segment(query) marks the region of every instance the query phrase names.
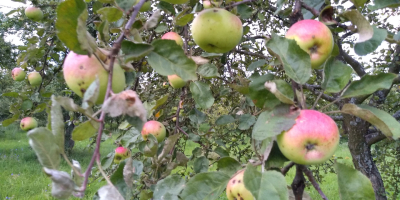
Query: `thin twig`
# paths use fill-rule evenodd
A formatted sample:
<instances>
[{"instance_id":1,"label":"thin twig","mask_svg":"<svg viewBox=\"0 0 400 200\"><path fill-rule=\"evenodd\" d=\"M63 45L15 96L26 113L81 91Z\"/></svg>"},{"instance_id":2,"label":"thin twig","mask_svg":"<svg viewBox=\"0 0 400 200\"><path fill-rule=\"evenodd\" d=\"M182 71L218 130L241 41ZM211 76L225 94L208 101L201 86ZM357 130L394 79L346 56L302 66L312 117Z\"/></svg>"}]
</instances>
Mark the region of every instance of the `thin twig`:
<instances>
[{"instance_id":1,"label":"thin twig","mask_svg":"<svg viewBox=\"0 0 400 200\"><path fill-rule=\"evenodd\" d=\"M311 110L315 109L315 107L317 104L319 100L323 93L322 91L321 94L320 92L316 99L311 109L313 109Z\"/></svg>"},{"instance_id":2,"label":"thin twig","mask_svg":"<svg viewBox=\"0 0 400 200\"><path fill-rule=\"evenodd\" d=\"M109 185L113 186L114 187L115 187L111 181L108 177L106 173L104 171L101 166L101 164L99 156L96 158L96 162L99 170Z\"/></svg>"},{"instance_id":3,"label":"thin twig","mask_svg":"<svg viewBox=\"0 0 400 200\"><path fill-rule=\"evenodd\" d=\"M254 0L246 0L242 1L229 5L225 7L225 9L229 9L239 5L241 4L250 3L253 1L256 1Z\"/></svg>"},{"instance_id":4,"label":"thin twig","mask_svg":"<svg viewBox=\"0 0 400 200\"><path fill-rule=\"evenodd\" d=\"M73 170L77 175L83 177L83 174L80 173L70 161L68 157L66 156L65 152L63 152L61 153L64 159Z\"/></svg>"},{"instance_id":5,"label":"thin twig","mask_svg":"<svg viewBox=\"0 0 400 200\"><path fill-rule=\"evenodd\" d=\"M340 100L342 99L340 97L336 99L332 102L331 102L320 109L319 111L321 111L335 103Z\"/></svg>"},{"instance_id":6,"label":"thin twig","mask_svg":"<svg viewBox=\"0 0 400 200\"><path fill-rule=\"evenodd\" d=\"M294 162L290 162L290 163L281 169L281 172L285 177L286 173L296 164Z\"/></svg>"},{"instance_id":7,"label":"thin twig","mask_svg":"<svg viewBox=\"0 0 400 200\"><path fill-rule=\"evenodd\" d=\"M327 200L328 200L328 199L324 193L322 191L319 185L314 178L312 172L306 167L302 165L301 164L301 168L304 173L312 184L313 186L318 192L322 198L322 199Z\"/></svg>"}]
</instances>

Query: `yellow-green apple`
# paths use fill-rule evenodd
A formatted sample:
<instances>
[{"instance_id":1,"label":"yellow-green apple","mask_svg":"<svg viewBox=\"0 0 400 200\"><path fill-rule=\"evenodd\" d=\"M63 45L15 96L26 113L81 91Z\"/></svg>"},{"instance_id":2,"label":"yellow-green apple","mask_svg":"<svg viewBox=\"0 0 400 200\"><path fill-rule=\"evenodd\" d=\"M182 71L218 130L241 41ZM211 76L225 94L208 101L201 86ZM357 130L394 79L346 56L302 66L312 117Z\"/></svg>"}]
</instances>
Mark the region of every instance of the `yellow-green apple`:
<instances>
[{"instance_id":1,"label":"yellow-green apple","mask_svg":"<svg viewBox=\"0 0 400 200\"><path fill-rule=\"evenodd\" d=\"M168 84L169 83L165 82L161 85L165 88L168 88Z\"/></svg>"},{"instance_id":2,"label":"yellow-green apple","mask_svg":"<svg viewBox=\"0 0 400 200\"><path fill-rule=\"evenodd\" d=\"M226 188L226 193L228 200L253 200L255 199L249 190L246 188L245 187L243 180L245 170L243 169L244 170L239 170L229 181Z\"/></svg>"},{"instance_id":3,"label":"yellow-green apple","mask_svg":"<svg viewBox=\"0 0 400 200\"><path fill-rule=\"evenodd\" d=\"M129 157L130 157L130 153L129 149L128 149L124 147L118 147L115 149L114 162L115 163L119 164L122 161Z\"/></svg>"},{"instance_id":4,"label":"yellow-green apple","mask_svg":"<svg viewBox=\"0 0 400 200\"><path fill-rule=\"evenodd\" d=\"M214 7L213 6L211 2L212 1L206 0L204 1L203 2L203 7L206 9Z\"/></svg>"},{"instance_id":5,"label":"yellow-green apple","mask_svg":"<svg viewBox=\"0 0 400 200\"><path fill-rule=\"evenodd\" d=\"M165 126L161 123L157 121L151 120L153 121L147 121L144 125L142 129L141 134L144 140L147 140L148 134L150 134L154 135L159 143L163 141L165 139L166 135L166 130Z\"/></svg>"},{"instance_id":6,"label":"yellow-green apple","mask_svg":"<svg viewBox=\"0 0 400 200\"><path fill-rule=\"evenodd\" d=\"M294 39L301 48L305 51L310 54L311 63L312 69L317 69L325 62L332 52L334 45L333 37L331 32L328 27L324 24L318 21L314 20L301 20L292 25L286 33L285 37L289 39Z\"/></svg>"},{"instance_id":7,"label":"yellow-green apple","mask_svg":"<svg viewBox=\"0 0 400 200\"><path fill-rule=\"evenodd\" d=\"M174 89L178 89L183 87L187 84L186 83L182 78L175 74L173 75L169 75L168 78L170 84Z\"/></svg>"},{"instance_id":8,"label":"yellow-green apple","mask_svg":"<svg viewBox=\"0 0 400 200\"><path fill-rule=\"evenodd\" d=\"M295 125L290 129L281 133L277 137L277 143L281 152L290 160L298 164L308 165L315 164L321 164L330 158L334 153L339 143L340 137L338 127L334 120L325 114L314 110L301 110L299 115L296 119Z\"/></svg>"},{"instance_id":9,"label":"yellow-green apple","mask_svg":"<svg viewBox=\"0 0 400 200\"><path fill-rule=\"evenodd\" d=\"M43 13L41 9L36 7L29 7L25 9L25 15L30 19L34 21L39 21L43 19Z\"/></svg>"},{"instance_id":10,"label":"yellow-green apple","mask_svg":"<svg viewBox=\"0 0 400 200\"><path fill-rule=\"evenodd\" d=\"M35 86L39 86L42 82L42 77L39 72L35 71L28 74L28 80L30 84L30 85Z\"/></svg>"},{"instance_id":11,"label":"yellow-green apple","mask_svg":"<svg viewBox=\"0 0 400 200\"><path fill-rule=\"evenodd\" d=\"M180 35L175 32L167 32L169 33L165 33L162 37L161 39L175 40L178 45L183 46L183 40Z\"/></svg>"},{"instance_id":12,"label":"yellow-green apple","mask_svg":"<svg viewBox=\"0 0 400 200\"><path fill-rule=\"evenodd\" d=\"M63 72L66 83L71 90L75 92L78 96L82 97L87 89L94 80L98 77L100 82L99 91L99 96L96 102L98 104L103 103L107 87L108 81L108 73L103 66L107 66L108 61L105 55L98 52L100 60L97 59L94 55L90 56L84 55L80 55L70 51L65 60L63 67ZM118 93L122 91L125 87L125 78L124 71L119 64L115 63L113 69L112 85L112 89L114 93Z\"/></svg>"},{"instance_id":13,"label":"yellow-green apple","mask_svg":"<svg viewBox=\"0 0 400 200\"><path fill-rule=\"evenodd\" d=\"M22 119L20 123L20 128L25 131L26 131L36 128L38 125L38 123L35 118L31 117L26 117Z\"/></svg>"},{"instance_id":14,"label":"yellow-green apple","mask_svg":"<svg viewBox=\"0 0 400 200\"><path fill-rule=\"evenodd\" d=\"M243 31L242 23L240 19L235 15L224 9L217 8L207 9L202 11L197 15L193 21L191 30L193 39L198 46L207 52L216 53L225 53L233 49L240 41L242 37Z\"/></svg>"},{"instance_id":15,"label":"yellow-green apple","mask_svg":"<svg viewBox=\"0 0 400 200\"><path fill-rule=\"evenodd\" d=\"M26 73L22 68L16 67L18 68L15 68L13 69L11 75L12 73L12 78L16 81L23 81L25 79Z\"/></svg>"}]
</instances>

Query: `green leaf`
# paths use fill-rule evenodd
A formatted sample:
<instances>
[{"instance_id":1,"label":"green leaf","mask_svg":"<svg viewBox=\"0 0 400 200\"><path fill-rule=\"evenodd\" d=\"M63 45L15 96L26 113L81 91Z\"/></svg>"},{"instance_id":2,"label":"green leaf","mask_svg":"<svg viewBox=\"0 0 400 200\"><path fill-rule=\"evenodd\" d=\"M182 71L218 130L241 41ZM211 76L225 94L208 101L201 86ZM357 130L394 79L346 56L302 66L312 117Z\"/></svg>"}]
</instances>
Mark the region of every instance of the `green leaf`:
<instances>
[{"instance_id":1,"label":"green leaf","mask_svg":"<svg viewBox=\"0 0 400 200\"><path fill-rule=\"evenodd\" d=\"M154 46L154 50L148 55L148 61L152 68L160 74L166 76L176 74L180 77L185 81L193 80L197 80L196 69L196 65L194 61L186 56L181 46L177 45L175 41L171 40L159 40L161 39L153 41L152 45Z\"/></svg>"},{"instance_id":2,"label":"green leaf","mask_svg":"<svg viewBox=\"0 0 400 200\"><path fill-rule=\"evenodd\" d=\"M247 67L248 71L253 71L258 68L264 66L266 64L266 60L262 59L251 63L248 67L248 69Z\"/></svg>"},{"instance_id":3,"label":"green leaf","mask_svg":"<svg viewBox=\"0 0 400 200\"><path fill-rule=\"evenodd\" d=\"M9 126L11 124L19 118L20 114L14 114L12 117L2 121L2 126L5 127Z\"/></svg>"},{"instance_id":4,"label":"green leaf","mask_svg":"<svg viewBox=\"0 0 400 200\"><path fill-rule=\"evenodd\" d=\"M61 107L59 103L55 100L55 96L52 96L51 99L52 99L51 108L51 129L52 133L54 136L54 140L60 149L61 152L65 151L64 150L64 139L65 141L64 128L65 122L63 116Z\"/></svg>"},{"instance_id":5,"label":"green leaf","mask_svg":"<svg viewBox=\"0 0 400 200\"><path fill-rule=\"evenodd\" d=\"M357 32L359 36L358 39L357 43L364 42L371 39L373 37L374 33L373 27L370 24L368 20L364 18L364 17L358 10L354 9L350 9L341 14L343 15L342 16L348 19L352 22L353 25L357 26Z\"/></svg>"},{"instance_id":6,"label":"green leaf","mask_svg":"<svg viewBox=\"0 0 400 200\"><path fill-rule=\"evenodd\" d=\"M264 87L265 82L275 79L274 78L273 74L268 74L266 75L261 76L253 78L252 77L252 81L249 86L249 95L252 100L257 107L264 108L272 109L272 108L281 103L275 96L274 94L273 94Z\"/></svg>"},{"instance_id":7,"label":"green leaf","mask_svg":"<svg viewBox=\"0 0 400 200\"><path fill-rule=\"evenodd\" d=\"M154 199L165 200L170 200L174 199L178 200L178 196L180 192L181 192L185 185L185 182L180 175L171 175L158 182L155 188L153 196Z\"/></svg>"},{"instance_id":8,"label":"green leaf","mask_svg":"<svg viewBox=\"0 0 400 200\"><path fill-rule=\"evenodd\" d=\"M195 108L194 109L190 111L189 119L193 122L197 124L201 124L205 121L207 116L206 115L206 114L202 112Z\"/></svg>"},{"instance_id":9,"label":"green leaf","mask_svg":"<svg viewBox=\"0 0 400 200\"><path fill-rule=\"evenodd\" d=\"M263 85L272 93L282 102L288 104L294 104L294 95L292 87L286 81L279 79L278 80L270 81L267 82Z\"/></svg>"},{"instance_id":10,"label":"green leaf","mask_svg":"<svg viewBox=\"0 0 400 200\"><path fill-rule=\"evenodd\" d=\"M174 147L180 136L179 132L178 134L175 134L168 137L165 142L162 150L160 154L159 152L158 160L160 161L171 152Z\"/></svg>"},{"instance_id":11,"label":"green leaf","mask_svg":"<svg viewBox=\"0 0 400 200\"><path fill-rule=\"evenodd\" d=\"M140 143L139 146L140 151L142 151L144 155L148 157L152 157L157 154L158 147L158 143L157 138L153 135L148 133L147 140Z\"/></svg>"},{"instance_id":12,"label":"green leaf","mask_svg":"<svg viewBox=\"0 0 400 200\"><path fill-rule=\"evenodd\" d=\"M249 19L252 15L253 9L249 7L250 6L243 4L241 4L237 6L237 11L240 16L241 19Z\"/></svg>"},{"instance_id":13,"label":"green leaf","mask_svg":"<svg viewBox=\"0 0 400 200\"><path fill-rule=\"evenodd\" d=\"M208 63L203 65L202 65L198 68L198 72L201 77L208 79L217 77L221 77L220 76L218 72L218 69L214 64Z\"/></svg>"},{"instance_id":14,"label":"green leaf","mask_svg":"<svg viewBox=\"0 0 400 200\"><path fill-rule=\"evenodd\" d=\"M252 134L252 138L260 141L265 139L271 137L275 136L279 134L283 131L288 131L295 124L295 120L301 112L297 111L299 110L291 111L289 105L283 105L277 107L271 111L262 112L258 118L256 123L253 128Z\"/></svg>"},{"instance_id":15,"label":"green leaf","mask_svg":"<svg viewBox=\"0 0 400 200\"><path fill-rule=\"evenodd\" d=\"M80 124L76 127L74 129L72 133L72 139L75 141L82 141L91 137L95 135L97 131L97 129L93 127L91 121L87 121L85 122Z\"/></svg>"},{"instance_id":16,"label":"green leaf","mask_svg":"<svg viewBox=\"0 0 400 200\"><path fill-rule=\"evenodd\" d=\"M368 8L372 11L388 7L390 7L394 8L400 6L400 0L373 0L373 5L368 6Z\"/></svg>"},{"instance_id":17,"label":"green leaf","mask_svg":"<svg viewBox=\"0 0 400 200\"><path fill-rule=\"evenodd\" d=\"M98 77L95 78L95 79L90 85L85 92L82 101L82 107L83 109L87 109L94 105L98 98L100 89L100 82Z\"/></svg>"},{"instance_id":18,"label":"green leaf","mask_svg":"<svg viewBox=\"0 0 400 200\"><path fill-rule=\"evenodd\" d=\"M37 106L36 107L33 111L33 113L38 113L42 112L46 109L47 105L46 103L42 103Z\"/></svg>"},{"instance_id":19,"label":"green leaf","mask_svg":"<svg viewBox=\"0 0 400 200\"><path fill-rule=\"evenodd\" d=\"M283 65L285 71L287 75L295 81L300 84L305 84L309 79L311 75L311 64L310 55L299 47L295 40L287 39L283 37L278 36L275 34L273 34L271 39L267 42L266 46L279 56L279 58Z\"/></svg>"},{"instance_id":20,"label":"green leaf","mask_svg":"<svg viewBox=\"0 0 400 200\"><path fill-rule=\"evenodd\" d=\"M267 171L263 173L259 172L256 167L251 164L248 164L244 174L243 180L246 188L251 192L255 199L263 199L268 196L268 200L287 200L289 197L289 195L285 178L280 172L274 171Z\"/></svg>"},{"instance_id":21,"label":"green leaf","mask_svg":"<svg viewBox=\"0 0 400 200\"><path fill-rule=\"evenodd\" d=\"M256 117L250 114L242 114L244 115L240 115L239 120L238 129L243 130L248 130L256 121Z\"/></svg>"},{"instance_id":22,"label":"green leaf","mask_svg":"<svg viewBox=\"0 0 400 200\"><path fill-rule=\"evenodd\" d=\"M229 152L220 146L218 146L218 147L214 149L214 152L220 156L218 157L229 157Z\"/></svg>"},{"instance_id":23,"label":"green leaf","mask_svg":"<svg viewBox=\"0 0 400 200\"><path fill-rule=\"evenodd\" d=\"M172 4L184 4L189 1L187 0L162 0L162 1Z\"/></svg>"},{"instance_id":24,"label":"green leaf","mask_svg":"<svg viewBox=\"0 0 400 200\"><path fill-rule=\"evenodd\" d=\"M235 120L232 115L223 115L219 117L215 122L216 125L224 125L235 122Z\"/></svg>"},{"instance_id":25,"label":"green leaf","mask_svg":"<svg viewBox=\"0 0 400 200\"><path fill-rule=\"evenodd\" d=\"M235 159L231 157L224 157L220 159L219 159L217 163L217 167L218 171L224 172L225 173L230 176L231 176L237 172L237 171L241 169L241 163L240 163Z\"/></svg>"},{"instance_id":26,"label":"green leaf","mask_svg":"<svg viewBox=\"0 0 400 200\"><path fill-rule=\"evenodd\" d=\"M115 0L115 2L119 8L120 8L126 13L128 13L130 9L133 9L131 8L135 5L136 1L137 0Z\"/></svg>"},{"instance_id":27,"label":"green leaf","mask_svg":"<svg viewBox=\"0 0 400 200\"><path fill-rule=\"evenodd\" d=\"M388 30L376 28L374 25L373 30L373 37L370 39L366 41L359 43L355 44L354 49L357 54L361 56L367 55L367 54L371 53L377 49L380 44L384 41L387 36L387 31Z\"/></svg>"},{"instance_id":28,"label":"green leaf","mask_svg":"<svg viewBox=\"0 0 400 200\"><path fill-rule=\"evenodd\" d=\"M139 43L135 43L126 40L122 42L121 47L122 52L125 54L125 62L134 61L138 60L149 54L154 48L151 45L147 44Z\"/></svg>"},{"instance_id":29,"label":"green leaf","mask_svg":"<svg viewBox=\"0 0 400 200\"><path fill-rule=\"evenodd\" d=\"M156 105L151 109L154 110L155 110L159 107L167 102L169 95L170 94L167 94L165 95L158 100L156 101Z\"/></svg>"},{"instance_id":30,"label":"green leaf","mask_svg":"<svg viewBox=\"0 0 400 200\"><path fill-rule=\"evenodd\" d=\"M167 12L172 13L170 14L175 15L176 11L175 13L175 9L174 6L169 3L168 3L164 1L159 1L159 5L158 3L157 8L158 8Z\"/></svg>"},{"instance_id":31,"label":"green leaf","mask_svg":"<svg viewBox=\"0 0 400 200\"><path fill-rule=\"evenodd\" d=\"M277 15L281 10L283 6L286 2L288 0L277 0L276 5L276 10L274 14Z\"/></svg>"},{"instance_id":32,"label":"green leaf","mask_svg":"<svg viewBox=\"0 0 400 200\"><path fill-rule=\"evenodd\" d=\"M14 97L15 98L19 96L19 93L15 92L7 92L9 93L4 93L0 96L9 97Z\"/></svg>"},{"instance_id":33,"label":"green leaf","mask_svg":"<svg viewBox=\"0 0 400 200\"><path fill-rule=\"evenodd\" d=\"M272 148L268 157L266 161L265 162L265 167L267 168L271 168L280 169L284 166L285 162L289 161L281 152L276 142L274 142Z\"/></svg>"},{"instance_id":34,"label":"green leaf","mask_svg":"<svg viewBox=\"0 0 400 200\"><path fill-rule=\"evenodd\" d=\"M191 14L184 15L180 17L175 19L175 24L179 26L184 26L188 24L189 22L193 20L194 16L195 15L191 13Z\"/></svg>"},{"instance_id":35,"label":"green leaf","mask_svg":"<svg viewBox=\"0 0 400 200\"><path fill-rule=\"evenodd\" d=\"M304 4L308 5L310 7L320 11L320 10L322 6L323 4L324 6L325 1L323 0L303 0ZM308 10L303 8L302 11L302 12L304 19L313 19L314 15Z\"/></svg>"},{"instance_id":36,"label":"green leaf","mask_svg":"<svg viewBox=\"0 0 400 200\"><path fill-rule=\"evenodd\" d=\"M156 10L146 22L144 26L145 29L148 30L152 29L152 28L156 27L159 22L159 21L162 16L160 10Z\"/></svg>"},{"instance_id":37,"label":"green leaf","mask_svg":"<svg viewBox=\"0 0 400 200\"><path fill-rule=\"evenodd\" d=\"M213 200L218 199L220 195L224 190L230 178L230 176L222 172L207 172L194 175L185 186L185 187L180 195L182 199L198 200L202 200L206 199L209 200Z\"/></svg>"},{"instance_id":38,"label":"green leaf","mask_svg":"<svg viewBox=\"0 0 400 200\"><path fill-rule=\"evenodd\" d=\"M22 110L27 111L25 110L30 110L32 108L33 104L34 103L30 100L26 100L22 102L21 109Z\"/></svg>"},{"instance_id":39,"label":"green leaf","mask_svg":"<svg viewBox=\"0 0 400 200\"><path fill-rule=\"evenodd\" d=\"M42 166L51 169L58 169L58 168L60 164L60 150L58 146L55 142L54 136L48 129L41 127L30 130L27 134L27 135L29 139L29 143L35 152L38 159Z\"/></svg>"},{"instance_id":40,"label":"green leaf","mask_svg":"<svg viewBox=\"0 0 400 200\"><path fill-rule=\"evenodd\" d=\"M364 175L360 172L344 164L339 163L335 163L335 168L338 175L338 179L339 191L341 199L365 200L375 199L374 191L371 183L369 179Z\"/></svg>"},{"instance_id":41,"label":"green leaf","mask_svg":"<svg viewBox=\"0 0 400 200\"><path fill-rule=\"evenodd\" d=\"M60 40L71 50L78 54L83 54L85 55L93 53L97 47L96 43L94 39L87 31L86 22L88 15L86 8L86 3L81 0L67 0L60 3L57 8L57 14L56 23L57 35Z\"/></svg>"},{"instance_id":42,"label":"green leaf","mask_svg":"<svg viewBox=\"0 0 400 200\"><path fill-rule=\"evenodd\" d=\"M364 6L364 4L369 0L350 0L355 6L360 7Z\"/></svg>"},{"instance_id":43,"label":"green leaf","mask_svg":"<svg viewBox=\"0 0 400 200\"><path fill-rule=\"evenodd\" d=\"M103 170L105 170L109 168L113 163L114 158L115 154L114 152L113 152L109 154L101 160L101 166Z\"/></svg>"},{"instance_id":44,"label":"green leaf","mask_svg":"<svg viewBox=\"0 0 400 200\"><path fill-rule=\"evenodd\" d=\"M167 31L168 29L167 25L161 23L153 30L157 33L162 33Z\"/></svg>"},{"instance_id":45,"label":"green leaf","mask_svg":"<svg viewBox=\"0 0 400 200\"><path fill-rule=\"evenodd\" d=\"M370 94L380 89L388 89L391 87L393 79L397 77L397 75L392 73L381 73L377 75L364 75L360 80L352 82L348 88L343 93L341 98L346 98L353 97Z\"/></svg>"},{"instance_id":46,"label":"green leaf","mask_svg":"<svg viewBox=\"0 0 400 200\"><path fill-rule=\"evenodd\" d=\"M195 173L207 172L208 170L209 164L209 160L204 156L200 156L202 157L199 157L194 160L193 169Z\"/></svg>"},{"instance_id":47,"label":"green leaf","mask_svg":"<svg viewBox=\"0 0 400 200\"><path fill-rule=\"evenodd\" d=\"M103 21L107 20L109 22L114 22L118 20L123 17L123 13L120 9L113 7L103 7L96 12L101 15L100 17Z\"/></svg>"},{"instance_id":48,"label":"green leaf","mask_svg":"<svg viewBox=\"0 0 400 200\"><path fill-rule=\"evenodd\" d=\"M323 82L320 86L328 93L336 93L341 91L347 84L351 77L351 73L353 72L352 68L345 64L337 60L336 61L334 57L330 57L326 62L325 64L324 71Z\"/></svg>"},{"instance_id":49,"label":"green leaf","mask_svg":"<svg viewBox=\"0 0 400 200\"><path fill-rule=\"evenodd\" d=\"M99 24L101 25L96 26L96 28L100 34L100 39L105 42L109 41L110 39L110 26L109 28L110 23L108 21L104 21Z\"/></svg>"},{"instance_id":50,"label":"green leaf","mask_svg":"<svg viewBox=\"0 0 400 200\"><path fill-rule=\"evenodd\" d=\"M210 89L210 85L207 84L199 81L195 81L190 83L190 90L197 105L202 108L205 109L209 108L213 105L214 101L214 98L212 94Z\"/></svg>"},{"instance_id":51,"label":"green leaf","mask_svg":"<svg viewBox=\"0 0 400 200\"><path fill-rule=\"evenodd\" d=\"M342 112L354 115L366 121L367 121L378 128L385 135L390 138L396 139L400 138L400 123L392 116L386 112L370 106L366 105L345 104L342 108Z\"/></svg>"}]
</instances>

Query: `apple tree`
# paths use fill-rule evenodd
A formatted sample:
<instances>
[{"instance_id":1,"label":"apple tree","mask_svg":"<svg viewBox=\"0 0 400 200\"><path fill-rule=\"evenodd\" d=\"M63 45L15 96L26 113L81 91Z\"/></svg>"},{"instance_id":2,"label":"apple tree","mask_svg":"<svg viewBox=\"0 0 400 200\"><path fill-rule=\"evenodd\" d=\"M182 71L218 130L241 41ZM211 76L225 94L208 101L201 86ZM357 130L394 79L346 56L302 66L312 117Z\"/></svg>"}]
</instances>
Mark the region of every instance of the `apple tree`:
<instances>
[{"instance_id":1,"label":"apple tree","mask_svg":"<svg viewBox=\"0 0 400 200\"><path fill-rule=\"evenodd\" d=\"M328 199L314 174L318 172L314 167L330 163L338 177L339 191L342 199L386 199L390 197L380 173L379 155L372 155L371 147L392 148L400 136L399 111L395 105L399 96L400 48L399 25L390 24L398 16L400 3L394 0L380 1L336 1L312 0L272 1L250 0L239 1L157 0L65 0L60 2L48 0L31 0L32 6L15 10L11 14L25 22L21 36L25 45L19 46L14 79L24 89L7 91L1 96L15 100L9 109L12 116L1 123L6 126L22 118L34 115L42 120L47 117L47 124L39 122L39 126L27 132L28 139L46 173L52 180L52 195L58 198L83 197L88 184L93 176L100 175L107 183L97 191L95 199L217 199L226 192L227 199L302 199L306 184L311 184L323 199ZM66 142L71 139L75 141L93 139L94 152L86 169L68 157ZM100 155L101 144L115 124L122 133L115 139L116 149L107 155ZM354 166L349 166L333 156L340 139L347 140ZM289 190L284 176L292 166L297 170ZM60 159L65 159L71 166L71 175L59 169ZM393 146L379 146L382 139ZM72 127L66 132L66 126Z\"/></svg>"}]
</instances>

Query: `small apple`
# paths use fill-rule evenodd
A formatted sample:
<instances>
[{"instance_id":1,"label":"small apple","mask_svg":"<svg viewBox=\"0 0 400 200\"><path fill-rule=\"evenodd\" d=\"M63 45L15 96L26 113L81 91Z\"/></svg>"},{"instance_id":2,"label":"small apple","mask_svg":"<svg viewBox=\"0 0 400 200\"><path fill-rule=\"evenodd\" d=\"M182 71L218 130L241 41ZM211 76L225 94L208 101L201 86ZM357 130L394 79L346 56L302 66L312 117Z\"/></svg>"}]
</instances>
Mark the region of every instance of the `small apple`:
<instances>
[{"instance_id":1,"label":"small apple","mask_svg":"<svg viewBox=\"0 0 400 200\"><path fill-rule=\"evenodd\" d=\"M16 81L23 81L25 79L26 73L22 68L16 67L18 68L15 68L13 69L11 75L12 73L12 78Z\"/></svg>"},{"instance_id":2,"label":"small apple","mask_svg":"<svg viewBox=\"0 0 400 200\"><path fill-rule=\"evenodd\" d=\"M94 56L80 55L70 51L66 58L63 66L63 70L64 78L68 87L79 96L82 97L87 89L90 85L96 78L98 76L100 83L99 97L96 102L98 104L102 104L104 100L108 82L108 72L104 69L103 65L106 66L109 62L102 52L96 52L96 53L100 59L100 61ZM125 87L125 79L124 70L115 62L113 70L112 89L114 93L118 93L122 91Z\"/></svg>"},{"instance_id":3,"label":"small apple","mask_svg":"<svg viewBox=\"0 0 400 200\"><path fill-rule=\"evenodd\" d=\"M285 36L286 38L290 39L294 39L300 47L300 48L310 54L311 62L311 67L314 69L318 69L327 59L331 54L334 46L334 42L332 34L328 27L324 24L318 21L309 19L310 20L302 20L297 22L290 27Z\"/></svg>"},{"instance_id":4,"label":"small apple","mask_svg":"<svg viewBox=\"0 0 400 200\"><path fill-rule=\"evenodd\" d=\"M39 8L33 7L29 7L25 9L25 15L30 19L34 21L39 21L43 19L43 13L41 9Z\"/></svg>"},{"instance_id":5,"label":"small apple","mask_svg":"<svg viewBox=\"0 0 400 200\"><path fill-rule=\"evenodd\" d=\"M212 1L206 0L204 1L203 2L203 7L206 9L214 7L213 6L211 2Z\"/></svg>"},{"instance_id":6,"label":"small apple","mask_svg":"<svg viewBox=\"0 0 400 200\"><path fill-rule=\"evenodd\" d=\"M186 82L181 78L175 74L173 75L169 75L168 78L170 84L174 89L178 89L184 87L186 84Z\"/></svg>"},{"instance_id":7,"label":"small apple","mask_svg":"<svg viewBox=\"0 0 400 200\"><path fill-rule=\"evenodd\" d=\"M42 77L39 72L35 71L28 74L28 80L31 86L39 86L42 82Z\"/></svg>"},{"instance_id":8,"label":"small apple","mask_svg":"<svg viewBox=\"0 0 400 200\"><path fill-rule=\"evenodd\" d=\"M168 88L168 83L166 82L164 82L162 86L165 88Z\"/></svg>"},{"instance_id":9,"label":"small apple","mask_svg":"<svg viewBox=\"0 0 400 200\"><path fill-rule=\"evenodd\" d=\"M183 40L180 35L174 32L167 32L169 33L165 33L162 37L161 39L175 40L178 45L183 46Z\"/></svg>"},{"instance_id":10,"label":"small apple","mask_svg":"<svg viewBox=\"0 0 400 200\"><path fill-rule=\"evenodd\" d=\"M253 200L255 199L249 190L246 188L245 187L243 180L245 170L243 169L244 170L239 170L229 181L226 188L226 193L228 200Z\"/></svg>"},{"instance_id":11,"label":"small apple","mask_svg":"<svg viewBox=\"0 0 400 200\"><path fill-rule=\"evenodd\" d=\"M142 136L144 140L147 140L147 135L150 134L154 135L159 143L163 141L165 139L166 135L166 131L165 127L162 123L152 120L154 121L147 121L144 125L141 132Z\"/></svg>"},{"instance_id":12,"label":"small apple","mask_svg":"<svg viewBox=\"0 0 400 200\"><path fill-rule=\"evenodd\" d=\"M36 128L38 125L38 123L36 119L32 117L26 117L22 119L20 123L20 128L25 131L26 131Z\"/></svg>"},{"instance_id":13,"label":"small apple","mask_svg":"<svg viewBox=\"0 0 400 200\"><path fill-rule=\"evenodd\" d=\"M242 37L243 31L242 23L240 19L235 15L224 9L218 8L214 8L210 9L206 9L202 11L197 15L193 21L191 30L193 38L196 44L200 46L200 48L207 52L214 53L225 53L233 49L240 41Z\"/></svg>"},{"instance_id":14,"label":"small apple","mask_svg":"<svg viewBox=\"0 0 400 200\"><path fill-rule=\"evenodd\" d=\"M131 156L129 149L128 149L124 147L117 147L115 150L114 163L115 163L119 164L122 161L127 158Z\"/></svg>"},{"instance_id":15,"label":"small apple","mask_svg":"<svg viewBox=\"0 0 400 200\"><path fill-rule=\"evenodd\" d=\"M296 122L291 129L277 136L277 143L282 154L295 163L304 165L321 164L330 158L334 153L339 143L340 136L337 124L326 114L313 110L301 110L300 115L296 118Z\"/></svg>"},{"instance_id":16,"label":"small apple","mask_svg":"<svg viewBox=\"0 0 400 200\"><path fill-rule=\"evenodd\" d=\"M176 122L177 118L175 117L173 117L172 120L174 122Z\"/></svg>"}]
</instances>

